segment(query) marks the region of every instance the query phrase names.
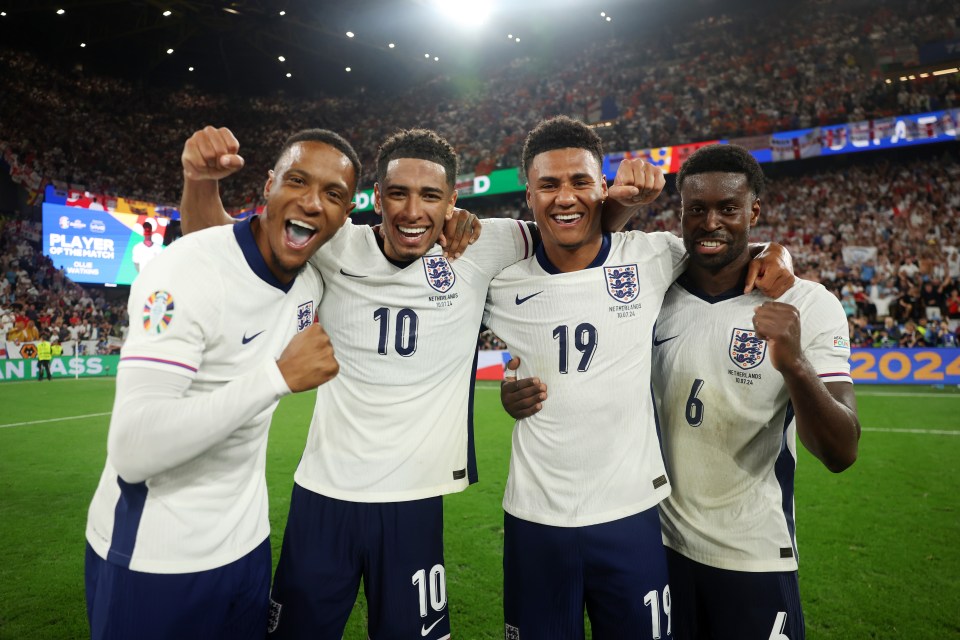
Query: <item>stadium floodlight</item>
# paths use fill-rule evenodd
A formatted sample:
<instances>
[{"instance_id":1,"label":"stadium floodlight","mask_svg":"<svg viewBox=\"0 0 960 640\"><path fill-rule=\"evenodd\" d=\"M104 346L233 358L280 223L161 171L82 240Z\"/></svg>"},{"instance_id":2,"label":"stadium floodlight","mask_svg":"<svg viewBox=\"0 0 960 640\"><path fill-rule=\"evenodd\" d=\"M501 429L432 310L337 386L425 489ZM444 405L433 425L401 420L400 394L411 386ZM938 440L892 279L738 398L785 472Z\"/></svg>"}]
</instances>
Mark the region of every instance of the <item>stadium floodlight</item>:
<instances>
[{"instance_id":1,"label":"stadium floodlight","mask_svg":"<svg viewBox=\"0 0 960 640\"><path fill-rule=\"evenodd\" d=\"M57 15L63 15L66 13L64 9L61 8L56 11Z\"/></svg>"},{"instance_id":2,"label":"stadium floodlight","mask_svg":"<svg viewBox=\"0 0 960 640\"><path fill-rule=\"evenodd\" d=\"M86 43L82 42L81 41L80 46L81 48L85 48L86 47Z\"/></svg>"},{"instance_id":3,"label":"stadium floodlight","mask_svg":"<svg viewBox=\"0 0 960 640\"><path fill-rule=\"evenodd\" d=\"M391 43L388 44L388 47L391 49L395 48L395 44L391 42Z\"/></svg>"},{"instance_id":4,"label":"stadium floodlight","mask_svg":"<svg viewBox=\"0 0 960 640\"><path fill-rule=\"evenodd\" d=\"M5 11L0 11L0 17L6 17L6 15L7 15Z\"/></svg>"},{"instance_id":5,"label":"stadium floodlight","mask_svg":"<svg viewBox=\"0 0 960 640\"><path fill-rule=\"evenodd\" d=\"M612 18L609 16L608 16L605 18L607 22L611 22Z\"/></svg>"},{"instance_id":6,"label":"stadium floodlight","mask_svg":"<svg viewBox=\"0 0 960 640\"><path fill-rule=\"evenodd\" d=\"M292 77L292 73L288 72L287 74L286 72L286 76L287 78L291 78Z\"/></svg>"},{"instance_id":7,"label":"stadium floodlight","mask_svg":"<svg viewBox=\"0 0 960 640\"><path fill-rule=\"evenodd\" d=\"M280 10L282 11L279 11L279 15L281 16L285 16L286 12L284 10Z\"/></svg>"},{"instance_id":8,"label":"stadium floodlight","mask_svg":"<svg viewBox=\"0 0 960 640\"><path fill-rule=\"evenodd\" d=\"M351 31L347 31L345 35L349 38L351 38L355 37L355 33Z\"/></svg>"},{"instance_id":9,"label":"stadium floodlight","mask_svg":"<svg viewBox=\"0 0 960 640\"><path fill-rule=\"evenodd\" d=\"M434 59L434 61L439 61L439 57L435 56Z\"/></svg>"},{"instance_id":10,"label":"stadium floodlight","mask_svg":"<svg viewBox=\"0 0 960 640\"><path fill-rule=\"evenodd\" d=\"M195 68L196 67L191 66L187 68L189 72L193 72Z\"/></svg>"},{"instance_id":11,"label":"stadium floodlight","mask_svg":"<svg viewBox=\"0 0 960 640\"><path fill-rule=\"evenodd\" d=\"M172 48L168 48L166 51L167 54L169 55L174 53L174 49Z\"/></svg>"},{"instance_id":12,"label":"stadium floodlight","mask_svg":"<svg viewBox=\"0 0 960 640\"><path fill-rule=\"evenodd\" d=\"M349 66L345 68L345 71L348 73L352 71L351 66L350 68Z\"/></svg>"},{"instance_id":13,"label":"stadium floodlight","mask_svg":"<svg viewBox=\"0 0 960 640\"><path fill-rule=\"evenodd\" d=\"M281 55L279 56L278 57L278 61L283 62L285 62L286 59L285 56Z\"/></svg>"},{"instance_id":14,"label":"stadium floodlight","mask_svg":"<svg viewBox=\"0 0 960 640\"><path fill-rule=\"evenodd\" d=\"M168 17L172 15L172 11L168 10L165 10L162 15L165 17Z\"/></svg>"},{"instance_id":15,"label":"stadium floodlight","mask_svg":"<svg viewBox=\"0 0 960 640\"><path fill-rule=\"evenodd\" d=\"M434 0L433 4L452 21L464 27L477 27L485 23L491 12L492 8L492 0Z\"/></svg>"}]
</instances>

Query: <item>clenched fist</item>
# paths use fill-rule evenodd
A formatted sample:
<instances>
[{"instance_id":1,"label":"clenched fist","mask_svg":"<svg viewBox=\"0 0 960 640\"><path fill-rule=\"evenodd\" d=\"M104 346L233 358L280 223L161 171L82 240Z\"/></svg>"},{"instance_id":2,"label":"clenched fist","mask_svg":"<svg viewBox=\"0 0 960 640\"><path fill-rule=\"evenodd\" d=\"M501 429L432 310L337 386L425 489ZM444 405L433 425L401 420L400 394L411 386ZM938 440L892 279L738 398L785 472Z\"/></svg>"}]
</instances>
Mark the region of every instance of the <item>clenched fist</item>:
<instances>
[{"instance_id":1,"label":"clenched fist","mask_svg":"<svg viewBox=\"0 0 960 640\"><path fill-rule=\"evenodd\" d=\"M283 351L277 363L281 373L291 391L298 392L313 389L332 379L340 371L329 336L320 324L313 324L293 338Z\"/></svg>"},{"instance_id":2,"label":"clenched fist","mask_svg":"<svg viewBox=\"0 0 960 640\"><path fill-rule=\"evenodd\" d=\"M230 130L224 127L218 128L208 126L196 132L186 141L181 158L186 181L219 180L232 174L244 166L244 159L238 155L239 143Z\"/></svg>"}]
</instances>

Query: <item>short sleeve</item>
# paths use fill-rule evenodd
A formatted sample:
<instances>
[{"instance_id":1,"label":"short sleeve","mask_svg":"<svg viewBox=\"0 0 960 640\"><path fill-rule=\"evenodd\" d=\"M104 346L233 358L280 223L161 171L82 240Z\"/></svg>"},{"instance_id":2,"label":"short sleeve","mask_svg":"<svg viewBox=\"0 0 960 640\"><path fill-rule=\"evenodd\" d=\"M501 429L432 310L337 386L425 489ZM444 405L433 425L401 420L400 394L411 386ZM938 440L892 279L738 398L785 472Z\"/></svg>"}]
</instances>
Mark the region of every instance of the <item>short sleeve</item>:
<instances>
[{"instance_id":1,"label":"short sleeve","mask_svg":"<svg viewBox=\"0 0 960 640\"><path fill-rule=\"evenodd\" d=\"M805 356L823 382L852 382L849 360L850 356L849 330L846 316L842 306L835 296L821 286L816 286L804 300L801 309L801 332Z\"/></svg>"},{"instance_id":2,"label":"short sleeve","mask_svg":"<svg viewBox=\"0 0 960 640\"><path fill-rule=\"evenodd\" d=\"M531 256L534 249L534 241L526 222L503 218L483 219L481 234L477 241L467 249L459 260L472 262L482 271L492 277L508 266Z\"/></svg>"}]
</instances>

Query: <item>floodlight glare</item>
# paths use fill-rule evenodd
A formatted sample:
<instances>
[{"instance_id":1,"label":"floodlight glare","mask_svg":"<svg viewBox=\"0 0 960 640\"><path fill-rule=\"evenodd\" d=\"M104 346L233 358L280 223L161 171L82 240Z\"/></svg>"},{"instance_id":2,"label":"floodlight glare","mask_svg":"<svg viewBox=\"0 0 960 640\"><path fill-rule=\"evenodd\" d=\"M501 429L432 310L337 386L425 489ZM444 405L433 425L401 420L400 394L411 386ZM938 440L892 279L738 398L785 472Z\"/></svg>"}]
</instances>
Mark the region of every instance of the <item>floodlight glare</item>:
<instances>
[{"instance_id":1,"label":"floodlight glare","mask_svg":"<svg viewBox=\"0 0 960 640\"><path fill-rule=\"evenodd\" d=\"M191 67L188 67L188 71L193 72L195 68L193 66L189 66Z\"/></svg>"},{"instance_id":2,"label":"floodlight glare","mask_svg":"<svg viewBox=\"0 0 960 640\"><path fill-rule=\"evenodd\" d=\"M278 12L280 16L285 16L286 11L282 10Z\"/></svg>"},{"instance_id":3,"label":"floodlight glare","mask_svg":"<svg viewBox=\"0 0 960 640\"><path fill-rule=\"evenodd\" d=\"M173 53L175 49L169 48L166 50L166 52L168 55Z\"/></svg>"},{"instance_id":4,"label":"floodlight glare","mask_svg":"<svg viewBox=\"0 0 960 640\"><path fill-rule=\"evenodd\" d=\"M434 5L451 20L465 27L474 27L483 24L490 15L492 7L492 0L434 0Z\"/></svg>"},{"instance_id":5,"label":"floodlight glare","mask_svg":"<svg viewBox=\"0 0 960 640\"><path fill-rule=\"evenodd\" d=\"M81 42L80 45L81 48L85 48L86 47L86 43Z\"/></svg>"},{"instance_id":6,"label":"floodlight glare","mask_svg":"<svg viewBox=\"0 0 960 640\"><path fill-rule=\"evenodd\" d=\"M395 48L395 44L394 43L390 43L389 42L388 47L392 49Z\"/></svg>"},{"instance_id":7,"label":"floodlight glare","mask_svg":"<svg viewBox=\"0 0 960 640\"><path fill-rule=\"evenodd\" d=\"M607 22L610 22L611 21L611 17L609 16L607 16L606 19Z\"/></svg>"},{"instance_id":8,"label":"floodlight glare","mask_svg":"<svg viewBox=\"0 0 960 640\"><path fill-rule=\"evenodd\" d=\"M352 38L355 36L354 32L350 31L348 31L347 30L346 35L348 38Z\"/></svg>"},{"instance_id":9,"label":"floodlight glare","mask_svg":"<svg viewBox=\"0 0 960 640\"><path fill-rule=\"evenodd\" d=\"M292 73L288 72L287 74L286 72L286 76L287 78L291 78L292 77Z\"/></svg>"},{"instance_id":10,"label":"floodlight glare","mask_svg":"<svg viewBox=\"0 0 960 640\"><path fill-rule=\"evenodd\" d=\"M439 61L439 57L436 57L435 55L434 60L435 61Z\"/></svg>"},{"instance_id":11,"label":"floodlight glare","mask_svg":"<svg viewBox=\"0 0 960 640\"><path fill-rule=\"evenodd\" d=\"M172 15L172 11L168 10L165 10L162 15L165 17L170 17L168 16Z\"/></svg>"},{"instance_id":12,"label":"floodlight glare","mask_svg":"<svg viewBox=\"0 0 960 640\"><path fill-rule=\"evenodd\" d=\"M61 8L56 11L57 15L63 15L65 14L65 10Z\"/></svg>"},{"instance_id":13,"label":"floodlight glare","mask_svg":"<svg viewBox=\"0 0 960 640\"><path fill-rule=\"evenodd\" d=\"M285 62L285 56L281 55L279 56L278 57L278 61L283 62Z\"/></svg>"},{"instance_id":14,"label":"floodlight glare","mask_svg":"<svg viewBox=\"0 0 960 640\"><path fill-rule=\"evenodd\" d=\"M351 67L347 67L346 66L345 71L349 73L350 72L352 71Z\"/></svg>"}]
</instances>

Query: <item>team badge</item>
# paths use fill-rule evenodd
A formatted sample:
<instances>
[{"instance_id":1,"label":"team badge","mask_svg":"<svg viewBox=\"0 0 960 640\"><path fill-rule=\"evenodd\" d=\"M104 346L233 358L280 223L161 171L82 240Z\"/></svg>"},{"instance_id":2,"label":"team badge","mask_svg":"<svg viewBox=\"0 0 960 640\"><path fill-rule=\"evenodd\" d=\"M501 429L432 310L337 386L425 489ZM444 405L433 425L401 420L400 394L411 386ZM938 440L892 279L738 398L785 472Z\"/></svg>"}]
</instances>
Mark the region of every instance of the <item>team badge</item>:
<instances>
[{"instance_id":1,"label":"team badge","mask_svg":"<svg viewBox=\"0 0 960 640\"><path fill-rule=\"evenodd\" d=\"M604 267L607 291L617 301L622 304L630 303L636 299L639 293L638 276L638 270L636 264L631 265L608 267Z\"/></svg>"},{"instance_id":2,"label":"team badge","mask_svg":"<svg viewBox=\"0 0 960 640\"><path fill-rule=\"evenodd\" d=\"M314 321L315 316L313 306L313 301L308 301L298 306L297 313L297 333L301 332L308 328Z\"/></svg>"},{"instance_id":3,"label":"team badge","mask_svg":"<svg viewBox=\"0 0 960 640\"><path fill-rule=\"evenodd\" d=\"M740 368L745 370L754 368L761 364L765 357L767 343L756 335L756 331L735 328L732 333L729 350L730 359Z\"/></svg>"},{"instance_id":4,"label":"team badge","mask_svg":"<svg viewBox=\"0 0 960 640\"><path fill-rule=\"evenodd\" d=\"M174 303L173 296L168 292L162 290L158 290L151 294L145 302L143 309L143 325L145 330L149 333L161 334L169 325L172 321L174 314Z\"/></svg>"},{"instance_id":5,"label":"team badge","mask_svg":"<svg viewBox=\"0 0 960 640\"><path fill-rule=\"evenodd\" d=\"M451 289L455 283L456 279L455 273L446 259L441 256L424 256L422 259L428 284L435 290L441 293L445 293Z\"/></svg>"}]
</instances>

